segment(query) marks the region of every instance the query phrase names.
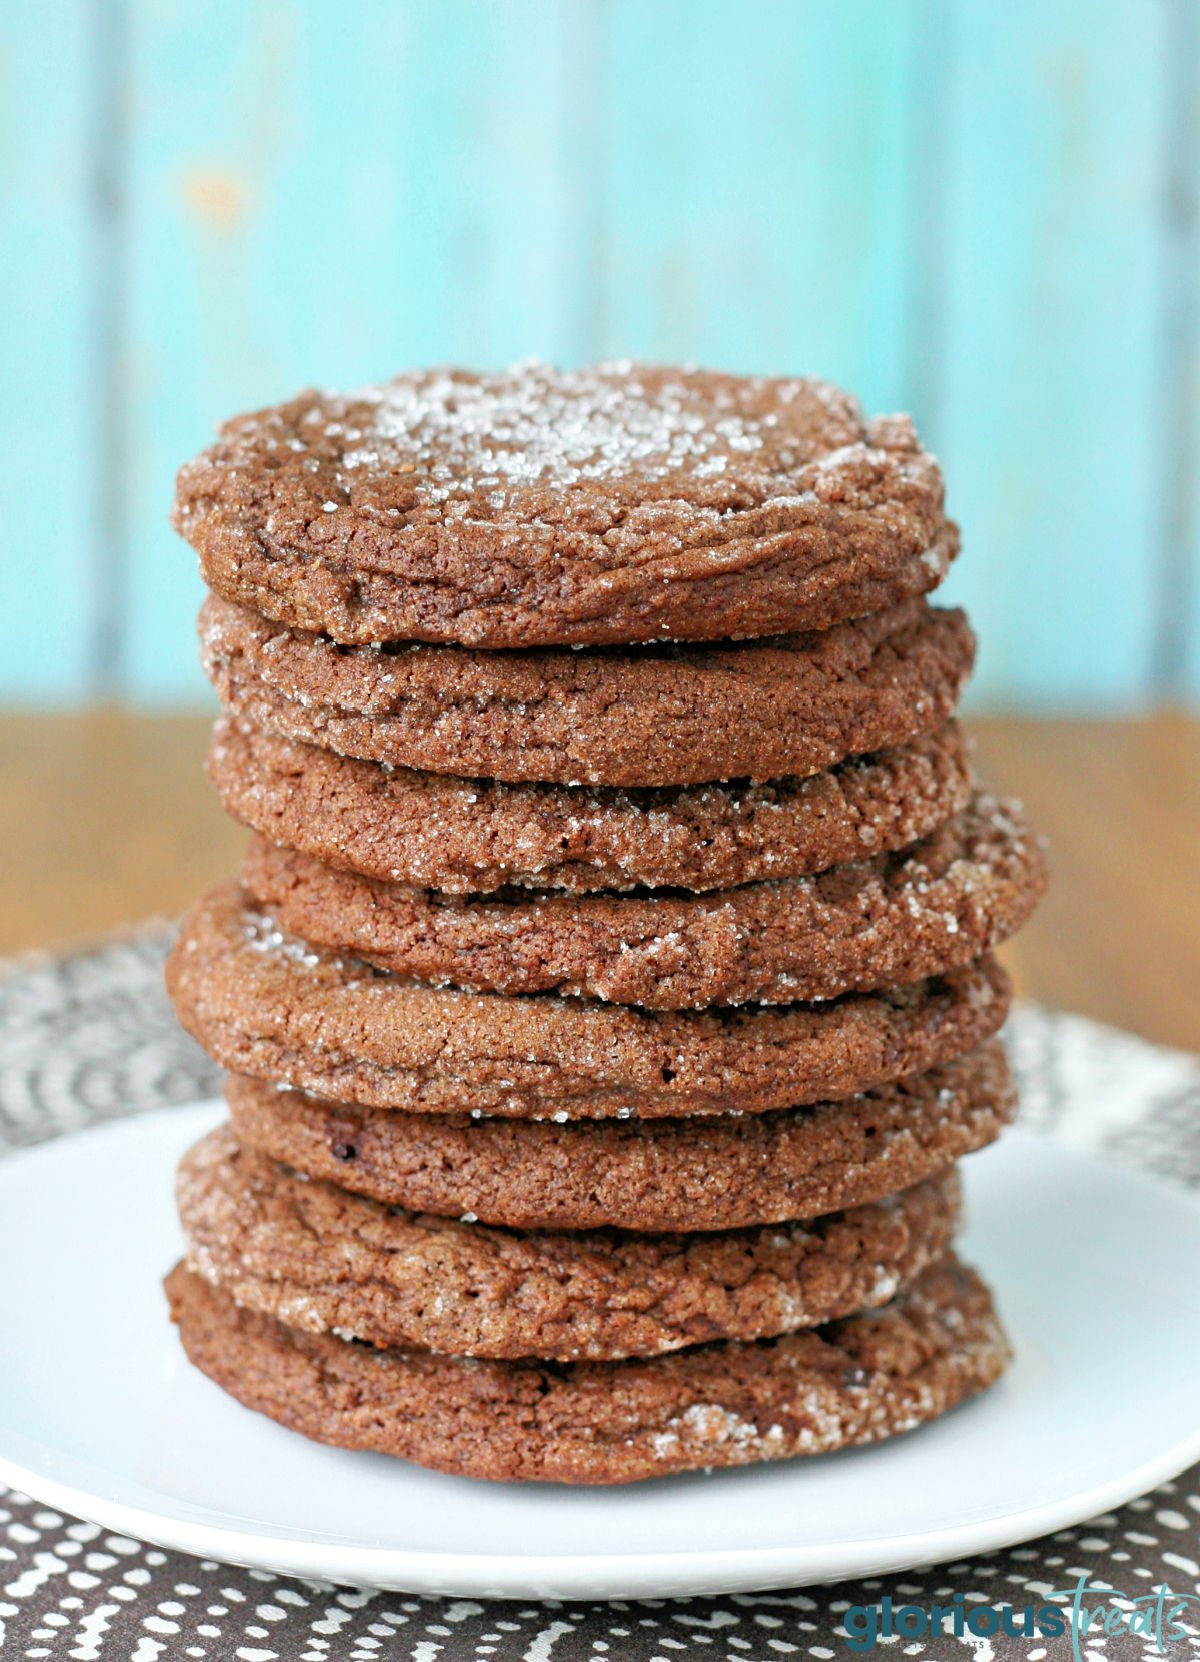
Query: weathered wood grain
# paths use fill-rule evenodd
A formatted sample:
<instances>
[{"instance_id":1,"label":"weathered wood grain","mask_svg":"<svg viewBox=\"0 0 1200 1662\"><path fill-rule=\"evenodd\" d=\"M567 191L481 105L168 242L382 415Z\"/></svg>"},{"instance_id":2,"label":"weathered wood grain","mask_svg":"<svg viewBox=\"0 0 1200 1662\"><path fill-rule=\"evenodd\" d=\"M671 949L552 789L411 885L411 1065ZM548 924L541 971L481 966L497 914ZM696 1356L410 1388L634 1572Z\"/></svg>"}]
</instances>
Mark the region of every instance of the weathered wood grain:
<instances>
[{"instance_id":1,"label":"weathered wood grain","mask_svg":"<svg viewBox=\"0 0 1200 1662\"><path fill-rule=\"evenodd\" d=\"M704 360L741 370L813 370L852 385L873 408L913 405L943 457L967 546L951 589L977 613L983 640L976 704L1120 710L1200 690L1200 0L887 0L362 0L350 7L137 0L52 0L8 8L0 24L0 236L3 601L15 623L0 659L0 698L75 700L91 692L167 703L201 693L189 627L200 594L192 560L165 525L174 471L222 416L312 383L351 385L412 363L633 355Z\"/></svg>"}]
</instances>

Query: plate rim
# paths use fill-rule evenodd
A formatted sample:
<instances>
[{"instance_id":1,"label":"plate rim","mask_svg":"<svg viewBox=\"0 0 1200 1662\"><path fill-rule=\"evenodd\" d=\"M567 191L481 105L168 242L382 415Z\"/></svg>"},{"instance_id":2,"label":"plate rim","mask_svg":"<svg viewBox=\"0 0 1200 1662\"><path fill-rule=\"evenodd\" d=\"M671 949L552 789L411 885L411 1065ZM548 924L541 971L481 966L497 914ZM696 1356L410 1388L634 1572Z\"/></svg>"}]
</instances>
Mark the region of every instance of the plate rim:
<instances>
[{"instance_id":1,"label":"plate rim","mask_svg":"<svg viewBox=\"0 0 1200 1662\"><path fill-rule=\"evenodd\" d=\"M157 1547L301 1579L432 1596L584 1599L693 1596L697 1581L712 1595L829 1583L972 1557L1047 1535L1112 1509L1181 1473L1200 1456L1200 1429L1178 1459L1179 1446L1128 1474L1086 1492L993 1519L874 1539L836 1550L836 1561L820 1556L831 1548L749 1547L671 1553L535 1555L430 1552L311 1543L184 1520L74 1488L72 1484L29 1470L0 1452L0 1481L40 1503ZM555 1584L553 1594L535 1590L541 1580Z\"/></svg>"}]
</instances>

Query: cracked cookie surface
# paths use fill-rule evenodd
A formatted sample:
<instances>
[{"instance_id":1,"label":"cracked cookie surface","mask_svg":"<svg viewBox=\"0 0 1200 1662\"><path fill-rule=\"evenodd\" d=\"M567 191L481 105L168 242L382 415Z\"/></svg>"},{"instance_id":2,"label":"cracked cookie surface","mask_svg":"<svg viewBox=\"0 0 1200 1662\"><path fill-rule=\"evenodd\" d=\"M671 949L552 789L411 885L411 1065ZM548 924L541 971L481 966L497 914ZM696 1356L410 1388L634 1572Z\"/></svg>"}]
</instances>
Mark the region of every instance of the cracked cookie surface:
<instances>
[{"instance_id":1,"label":"cracked cookie surface","mask_svg":"<svg viewBox=\"0 0 1200 1662\"><path fill-rule=\"evenodd\" d=\"M208 758L208 772L228 812L275 843L364 876L452 893L488 893L507 886L572 892L670 886L699 892L812 873L914 843L966 807L972 790L965 739L955 722L894 749L853 758L817 775L766 782L637 789L499 783L387 766L337 754L225 716L216 722Z\"/></svg>"},{"instance_id":2,"label":"cracked cookie surface","mask_svg":"<svg viewBox=\"0 0 1200 1662\"><path fill-rule=\"evenodd\" d=\"M974 639L963 613L913 600L818 633L707 645L488 653L453 646L341 647L327 636L283 627L211 595L200 612L201 661L223 704L241 721L345 755L417 770L504 781L651 787L812 775L855 756L904 744L945 724L952 715L973 662Z\"/></svg>"},{"instance_id":3,"label":"cracked cookie surface","mask_svg":"<svg viewBox=\"0 0 1200 1662\"><path fill-rule=\"evenodd\" d=\"M453 897L355 876L259 838L252 840L242 871L242 885L289 933L434 985L512 994L556 992L651 1009L695 1009L751 1003L779 1005L912 982L966 964L1013 934L1029 916L1047 884L1044 849L1022 816L1020 805L978 792L966 810L911 848L812 876L750 885L706 895L530 896L520 890L482 899Z\"/></svg>"},{"instance_id":4,"label":"cracked cookie surface","mask_svg":"<svg viewBox=\"0 0 1200 1662\"><path fill-rule=\"evenodd\" d=\"M717 1339L772 1337L883 1304L947 1251L960 1222L960 1187L953 1169L885 1200L812 1220L715 1233L523 1232L411 1212L303 1178L239 1143L227 1125L208 1135L184 1156L178 1173L177 1196L189 1267L228 1291L237 1303L307 1331L332 1332L381 1347L418 1348L446 1354L507 1358L610 1359L656 1354Z\"/></svg>"},{"instance_id":5,"label":"cracked cookie surface","mask_svg":"<svg viewBox=\"0 0 1200 1662\"><path fill-rule=\"evenodd\" d=\"M844 1100L769 1113L656 1119L518 1120L464 1114L419 1114L333 1102L242 1075L229 1077L225 1092L238 1140L295 1169L388 1204L455 1217L470 1213L484 1222L519 1228L673 1231L731 1229L814 1216L879 1199L911 1186L994 1140L1016 1112L1016 1093L1001 1044L994 1040L947 1065Z\"/></svg>"},{"instance_id":6,"label":"cracked cookie surface","mask_svg":"<svg viewBox=\"0 0 1200 1662\"><path fill-rule=\"evenodd\" d=\"M951 1060L993 1034L1003 1022L1011 991L1008 978L991 956L931 980L817 1004L683 1012L655 1012L545 995L515 997L430 988L327 952L284 933L235 886L214 891L189 912L167 963L167 986L182 1024L224 1067L343 1101L401 1108L549 1117L755 1112L844 1097Z\"/></svg>"},{"instance_id":7,"label":"cracked cookie surface","mask_svg":"<svg viewBox=\"0 0 1200 1662\"><path fill-rule=\"evenodd\" d=\"M917 1428L993 1383L1009 1364L1011 1350L985 1284L951 1255L882 1308L771 1341L715 1343L656 1357L616 1362L551 1363L470 1359L371 1347L289 1328L273 1318L240 1308L227 1294L180 1265L167 1277L166 1292L185 1349L192 1362L240 1402L317 1441L396 1456L442 1471L497 1480L615 1484L695 1469L737 1466L867 1444Z\"/></svg>"}]
</instances>

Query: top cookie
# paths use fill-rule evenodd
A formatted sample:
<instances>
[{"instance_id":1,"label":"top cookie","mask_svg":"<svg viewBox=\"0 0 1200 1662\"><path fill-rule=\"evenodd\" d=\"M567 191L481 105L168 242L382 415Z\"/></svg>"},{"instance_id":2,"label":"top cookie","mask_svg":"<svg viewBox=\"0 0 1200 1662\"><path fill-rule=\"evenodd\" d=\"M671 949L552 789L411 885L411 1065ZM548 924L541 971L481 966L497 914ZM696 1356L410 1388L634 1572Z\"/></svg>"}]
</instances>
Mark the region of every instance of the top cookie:
<instances>
[{"instance_id":1,"label":"top cookie","mask_svg":"<svg viewBox=\"0 0 1200 1662\"><path fill-rule=\"evenodd\" d=\"M530 363L486 377L457 370L416 371L345 397L313 391L225 424L216 443L180 471L173 521L199 553L204 577L217 592L275 620L353 644L412 639L493 648L753 637L829 626L935 588L958 548L957 528L944 516L942 477L905 417L866 418L856 400L821 381L759 378L620 363L569 373Z\"/></svg>"}]
</instances>

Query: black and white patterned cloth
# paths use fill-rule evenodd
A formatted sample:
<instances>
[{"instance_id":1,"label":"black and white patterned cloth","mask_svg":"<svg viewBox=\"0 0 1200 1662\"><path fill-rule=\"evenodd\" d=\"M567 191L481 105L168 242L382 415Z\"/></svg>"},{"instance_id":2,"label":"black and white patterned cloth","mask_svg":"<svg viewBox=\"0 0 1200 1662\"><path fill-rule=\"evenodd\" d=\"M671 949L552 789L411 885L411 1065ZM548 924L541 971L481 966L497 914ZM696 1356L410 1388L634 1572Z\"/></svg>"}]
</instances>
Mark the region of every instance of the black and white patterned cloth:
<instances>
[{"instance_id":1,"label":"black and white patterned cloth","mask_svg":"<svg viewBox=\"0 0 1200 1662\"><path fill-rule=\"evenodd\" d=\"M543 1605L409 1597L293 1580L162 1551L59 1514L0 1485L0 1657L68 1662L394 1662L766 1662L826 1662L851 1656L842 1618L851 1605L947 1603L956 1593L975 1603L1022 1608L1089 1571L1092 1582L1140 1595L1168 1585L1174 1593L1200 1597L1200 1466L1119 1510L1036 1542L961 1563L804 1591L681 1600ZM110 1119L215 1094L217 1070L175 1024L161 987L161 967L170 932L164 924L64 960L25 959L0 974L0 1155ZM1012 1018L1008 1037L1023 1091L1023 1120L1074 1144L1106 1151L1200 1186L1200 1062L1077 1018L1023 1007ZM1091 1632L1074 1651L1071 1638L1010 1635L882 1639L879 1647L897 1657L966 1662L1145 1662L1154 1656L1200 1657L1200 1621L1176 1637Z\"/></svg>"}]
</instances>

